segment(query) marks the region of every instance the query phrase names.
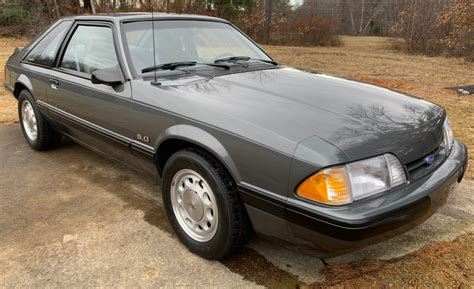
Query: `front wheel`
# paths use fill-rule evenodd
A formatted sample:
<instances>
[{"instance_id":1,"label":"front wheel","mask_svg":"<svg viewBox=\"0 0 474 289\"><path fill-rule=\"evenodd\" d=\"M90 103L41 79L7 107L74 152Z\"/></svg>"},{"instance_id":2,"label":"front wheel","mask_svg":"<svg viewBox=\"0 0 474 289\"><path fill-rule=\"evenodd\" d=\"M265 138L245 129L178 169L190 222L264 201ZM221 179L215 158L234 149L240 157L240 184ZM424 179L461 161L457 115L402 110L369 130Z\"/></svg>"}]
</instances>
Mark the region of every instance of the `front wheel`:
<instances>
[{"instance_id":1,"label":"front wheel","mask_svg":"<svg viewBox=\"0 0 474 289\"><path fill-rule=\"evenodd\" d=\"M163 198L166 211L169 221L183 244L192 252L208 259L219 259L240 249L247 241L250 230L250 223L243 204L239 196L235 185L227 172L219 162L204 152L197 150L183 150L172 155L165 165L163 177Z\"/></svg>"}]
</instances>

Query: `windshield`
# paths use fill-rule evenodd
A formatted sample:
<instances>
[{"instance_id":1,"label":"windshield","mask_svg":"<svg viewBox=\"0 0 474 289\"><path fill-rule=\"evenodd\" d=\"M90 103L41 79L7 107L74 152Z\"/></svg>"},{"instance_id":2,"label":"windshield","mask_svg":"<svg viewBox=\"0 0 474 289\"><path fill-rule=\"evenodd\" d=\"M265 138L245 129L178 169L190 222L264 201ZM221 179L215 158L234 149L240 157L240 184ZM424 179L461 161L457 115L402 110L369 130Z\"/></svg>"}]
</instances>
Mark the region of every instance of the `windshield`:
<instances>
[{"instance_id":1,"label":"windshield","mask_svg":"<svg viewBox=\"0 0 474 289\"><path fill-rule=\"evenodd\" d=\"M237 30L228 24L219 22L203 21L177 20L160 21L155 20L154 26L156 51L155 54L156 65L166 64L175 62L192 61L204 63L212 63L216 60L227 57L238 56L245 56L255 59L271 60L266 54L242 34ZM151 21L130 22L124 25L126 41L133 66L136 72L140 73L143 69L154 65L153 60L153 48L152 25Z\"/></svg>"}]
</instances>

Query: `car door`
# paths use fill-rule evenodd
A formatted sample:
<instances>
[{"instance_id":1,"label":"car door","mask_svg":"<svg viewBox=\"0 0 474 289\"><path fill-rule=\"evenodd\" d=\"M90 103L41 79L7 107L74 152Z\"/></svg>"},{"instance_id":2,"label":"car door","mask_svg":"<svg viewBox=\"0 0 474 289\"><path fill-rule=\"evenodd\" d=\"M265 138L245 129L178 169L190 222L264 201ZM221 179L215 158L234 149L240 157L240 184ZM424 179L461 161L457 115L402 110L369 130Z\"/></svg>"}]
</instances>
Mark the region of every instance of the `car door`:
<instances>
[{"instance_id":1,"label":"car door","mask_svg":"<svg viewBox=\"0 0 474 289\"><path fill-rule=\"evenodd\" d=\"M91 75L95 70L107 69L117 66L123 67L117 53L116 36L112 23L104 22L76 22L70 32L62 48L49 80L50 84L48 91L48 113L55 121L60 130L74 139L94 149L112 156L120 160L129 161L130 153L130 143L128 126L131 89L129 82L113 86L102 84L92 84Z\"/></svg>"}]
</instances>

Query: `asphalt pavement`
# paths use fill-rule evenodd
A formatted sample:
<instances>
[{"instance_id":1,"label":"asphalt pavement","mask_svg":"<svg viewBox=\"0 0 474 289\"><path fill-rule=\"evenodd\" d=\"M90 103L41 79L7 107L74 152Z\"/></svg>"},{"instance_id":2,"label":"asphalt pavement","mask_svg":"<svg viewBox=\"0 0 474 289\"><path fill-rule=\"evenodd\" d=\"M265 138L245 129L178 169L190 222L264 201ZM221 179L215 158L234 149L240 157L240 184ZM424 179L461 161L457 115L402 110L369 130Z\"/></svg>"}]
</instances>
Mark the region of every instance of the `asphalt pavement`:
<instances>
[{"instance_id":1,"label":"asphalt pavement","mask_svg":"<svg viewBox=\"0 0 474 289\"><path fill-rule=\"evenodd\" d=\"M432 242L453 239L465 232L474 231L474 182L465 181L459 186L447 205L427 221L413 230L395 238L353 253L329 259L322 260L297 253L265 240L255 237L241 254L222 262L205 260L190 253L180 243L172 231L164 214L160 197L159 181L66 140L62 146L52 151L38 152L31 150L24 140L18 124L7 126L0 125L0 287L7 287L178 287L292 287L299 283L311 283L321 280L324 263L329 264L352 261L364 258L377 259L392 259L411 253Z\"/></svg>"}]
</instances>

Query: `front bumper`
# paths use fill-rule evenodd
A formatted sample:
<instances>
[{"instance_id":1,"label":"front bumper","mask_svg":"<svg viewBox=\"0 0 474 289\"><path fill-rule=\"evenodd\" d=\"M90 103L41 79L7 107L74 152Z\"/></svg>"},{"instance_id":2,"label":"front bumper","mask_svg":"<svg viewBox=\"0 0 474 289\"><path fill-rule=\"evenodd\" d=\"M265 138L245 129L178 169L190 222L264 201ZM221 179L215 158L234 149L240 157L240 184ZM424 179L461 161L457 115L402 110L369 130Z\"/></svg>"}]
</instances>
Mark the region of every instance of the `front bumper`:
<instances>
[{"instance_id":1,"label":"front bumper","mask_svg":"<svg viewBox=\"0 0 474 289\"><path fill-rule=\"evenodd\" d=\"M306 203L299 200L290 199L286 205L284 217L280 218L272 216L252 207L248 206L249 215L257 232L289 241L293 245L306 250L319 256L332 256L375 243L394 236L410 229L427 219L441 206L446 203L448 197L457 183L461 181L467 166L468 155L465 145L455 140L451 153L442 165L432 173L401 189L343 207L324 207ZM268 228L280 230L280 234L268 231Z\"/></svg>"}]
</instances>

